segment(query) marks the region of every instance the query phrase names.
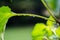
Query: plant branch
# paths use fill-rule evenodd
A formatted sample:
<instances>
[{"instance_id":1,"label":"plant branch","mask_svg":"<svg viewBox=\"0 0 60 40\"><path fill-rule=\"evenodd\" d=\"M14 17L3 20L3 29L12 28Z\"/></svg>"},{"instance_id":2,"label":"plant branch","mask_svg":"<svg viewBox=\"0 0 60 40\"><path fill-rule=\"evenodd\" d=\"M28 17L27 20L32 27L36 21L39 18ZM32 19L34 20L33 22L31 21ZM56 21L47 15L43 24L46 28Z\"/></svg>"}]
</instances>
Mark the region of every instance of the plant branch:
<instances>
[{"instance_id":1,"label":"plant branch","mask_svg":"<svg viewBox=\"0 0 60 40\"><path fill-rule=\"evenodd\" d=\"M29 13L30 14L26 13L22 13L18 14L14 13L13 12L14 16L30 16L40 18L47 20L49 19L47 18L43 16L38 15ZM53 21L54 23L54 21L50 19L48 20Z\"/></svg>"},{"instance_id":2,"label":"plant branch","mask_svg":"<svg viewBox=\"0 0 60 40\"><path fill-rule=\"evenodd\" d=\"M49 13L55 20L57 20L55 16L54 16L52 11L51 11L47 5L44 0L41 0Z\"/></svg>"}]
</instances>

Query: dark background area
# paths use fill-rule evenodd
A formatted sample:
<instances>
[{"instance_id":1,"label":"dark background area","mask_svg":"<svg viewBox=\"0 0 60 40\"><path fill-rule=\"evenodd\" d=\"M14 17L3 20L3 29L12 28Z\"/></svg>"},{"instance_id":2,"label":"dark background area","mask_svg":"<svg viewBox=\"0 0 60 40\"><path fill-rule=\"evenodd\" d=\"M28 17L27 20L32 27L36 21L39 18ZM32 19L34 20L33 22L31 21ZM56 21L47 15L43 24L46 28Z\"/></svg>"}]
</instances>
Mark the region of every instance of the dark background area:
<instances>
[{"instance_id":1,"label":"dark background area","mask_svg":"<svg viewBox=\"0 0 60 40\"><path fill-rule=\"evenodd\" d=\"M8 6L10 7L12 12L19 13L30 13L40 15L44 16L42 13L45 9L44 5L42 4L41 0L0 0L0 6L5 6L3 5ZM43 22L44 24L46 21L46 20L39 18L34 17L36 18L33 17L26 17L28 16L24 17L22 16L18 17L20 16L17 16L10 18L7 24L7 26L11 26L22 25L28 25L32 24L41 23Z\"/></svg>"}]
</instances>

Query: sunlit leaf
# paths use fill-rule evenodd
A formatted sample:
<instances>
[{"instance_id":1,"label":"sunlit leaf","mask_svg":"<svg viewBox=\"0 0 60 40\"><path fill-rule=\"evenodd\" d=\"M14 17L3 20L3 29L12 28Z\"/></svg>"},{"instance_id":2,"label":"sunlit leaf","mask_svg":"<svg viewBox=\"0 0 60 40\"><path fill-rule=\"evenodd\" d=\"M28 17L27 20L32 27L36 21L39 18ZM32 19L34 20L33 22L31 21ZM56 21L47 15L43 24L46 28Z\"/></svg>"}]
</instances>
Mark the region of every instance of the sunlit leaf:
<instances>
[{"instance_id":1,"label":"sunlit leaf","mask_svg":"<svg viewBox=\"0 0 60 40\"><path fill-rule=\"evenodd\" d=\"M49 19L48 19L46 24L49 26L52 26L55 22L54 18L51 16L50 15ZM49 20L50 19L52 20Z\"/></svg>"},{"instance_id":2,"label":"sunlit leaf","mask_svg":"<svg viewBox=\"0 0 60 40\"><path fill-rule=\"evenodd\" d=\"M6 24L9 18L13 16L13 15L10 8L7 6L3 6L1 7L0 8L0 32L4 32L3 31L5 27L4 27Z\"/></svg>"},{"instance_id":3,"label":"sunlit leaf","mask_svg":"<svg viewBox=\"0 0 60 40\"><path fill-rule=\"evenodd\" d=\"M45 36L38 36L34 38L32 39L34 40L43 40L43 37Z\"/></svg>"},{"instance_id":4,"label":"sunlit leaf","mask_svg":"<svg viewBox=\"0 0 60 40\"><path fill-rule=\"evenodd\" d=\"M56 34L60 39L60 25L56 30Z\"/></svg>"},{"instance_id":5,"label":"sunlit leaf","mask_svg":"<svg viewBox=\"0 0 60 40\"><path fill-rule=\"evenodd\" d=\"M53 33L50 27L48 25L46 28L46 35L49 37L53 35Z\"/></svg>"},{"instance_id":6,"label":"sunlit leaf","mask_svg":"<svg viewBox=\"0 0 60 40\"><path fill-rule=\"evenodd\" d=\"M43 23L38 23L35 26L32 32L32 37L33 37L33 40L43 40L44 39L44 36L47 37L45 38L46 39L46 38L50 40L51 39L50 37L52 37L54 35L55 35L54 32L52 30L54 26L53 26L55 22L54 18L51 15L48 20L48 19L46 24L43 24ZM50 20L50 19L52 19ZM52 20L52 21L51 21Z\"/></svg>"},{"instance_id":7,"label":"sunlit leaf","mask_svg":"<svg viewBox=\"0 0 60 40\"><path fill-rule=\"evenodd\" d=\"M32 32L32 36L43 36L45 33L45 28L46 26L42 23L37 23L34 28Z\"/></svg>"}]
</instances>

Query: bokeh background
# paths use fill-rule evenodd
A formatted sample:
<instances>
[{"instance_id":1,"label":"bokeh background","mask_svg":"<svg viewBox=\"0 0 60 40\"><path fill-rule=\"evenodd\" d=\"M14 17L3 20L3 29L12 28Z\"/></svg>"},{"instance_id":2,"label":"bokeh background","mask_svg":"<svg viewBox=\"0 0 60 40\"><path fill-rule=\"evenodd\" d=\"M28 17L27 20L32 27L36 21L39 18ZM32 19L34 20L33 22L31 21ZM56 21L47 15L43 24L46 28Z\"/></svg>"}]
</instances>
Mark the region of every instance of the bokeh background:
<instances>
[{"instance_id":1,"label":"bokeh background","mask_svg":"<svg viewBox=\"0 0 60 40\"><path fill-rule=\"evenodd\" d=\"M46 20L39 18L34 17L30 17L26 16L27 17L21 16L13 16L15 17L11 17L8 22L6 26L5 36L5 40L32 40L32 38L31 33L33 29L35 24L38 23L45 23L46 21ZM42 3L41 0L0 0L0 7L6 5L4 6L9 6L10 7L12 12L19 13L28 13L29 14L30 13L39 15L47 17L49 16L48 11L47 13L46 9Z\"/></svg>"}]
</instances>

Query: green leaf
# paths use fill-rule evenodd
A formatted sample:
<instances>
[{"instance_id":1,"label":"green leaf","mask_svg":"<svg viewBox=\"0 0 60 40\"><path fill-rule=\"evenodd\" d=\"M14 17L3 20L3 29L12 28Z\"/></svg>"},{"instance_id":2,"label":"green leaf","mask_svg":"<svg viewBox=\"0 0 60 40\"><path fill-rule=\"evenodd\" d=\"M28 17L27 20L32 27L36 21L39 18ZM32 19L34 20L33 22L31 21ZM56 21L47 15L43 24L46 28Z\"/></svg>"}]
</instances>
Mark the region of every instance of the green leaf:
<instances>
[{"instance_id":1,"label":"green leaf","mask_svg":"<svg viewBox=\"0 0 60 40\"><path fill-rule=\"evenodd\" d=\"M47 21L47 25L44 24L43 23L38 23L35 26L32 32L32 38L33 38L33 40L43 40L44 39L44 35L47 39L51 39L50 37L53 35L55 35L51 29L51 28L55 27L53 26L55 22L54 18L52 16L49 17L48 21ZM52 19L50 20L50 19ZM51 20L53 20L51 21Z\"/></svg>"},{"instance_id":2,"label":"green leaf","mask_svg":"<svg viewBox=\"0 0 60 40\"><path fill-rule=\"evenodd\" d=\"M50 27L48 25L46 28L46 35L49 37L53 35L53 33Z\"/></svg>"},{"instance_id":3,"label":"green leaf","mask_svg":"<svg viewBox=\"0 0 60 40\"><path fill-rule=\"evenodd\" d=\"M60 39L60 25L56 30L56 34Z\"/></svg>"},{"instance_id":4,"label":"green leaf","mask_svg":"<svg viewBox=\"0 0 60 40\"><path fill-rule=\"evenodd\" d=\"M50 16L46 23L47 25L46 29L47 31L47 36L52 36L53 34L52 30L51 30L54 26L54 25L56 22L52 16ZM50 21L50 19L51 19L51 20Z\"/></svg>"},{"instance_id":5,"label":"green leaf","mask_svg":"<svg viewBox=\"0 0 60 40\"><path fill-rule=\"evenodd\" d=\"M38 36L38 37L31 39L34 40L43 40L43 37L45 36Z\"/></svg>"},{"instance_id":6,"label":"green leaf","mask_svg":"<svg viewBox=\"0 0 60 40\"><path fill-rule=\"evenodd\" d=\"M42 23L37 23L34 28L32 32L32 36L34 37L43 36L45 35L45 28L46 26Z\"/></svg>"},{"instance_id":7,"label":"green leaf","mask_svg":"<svg viewBox=\"0 0 60 40\"><path fill-rule=\"evenodd\" d=\"M3 32L6 24L9 18L13 16L13 15L10 8L7 6L4 6L0 7L0 32Z\"/></svg>"},{"instance_id":8,"label":"green leaf","mask_svg":"<svg viewBox=\"0 0 60 40\"><path fill-rule=\"evenodd\" d=\"M51 16L50 15L49 19L48 19L46 24L48 25L46 26L53 26L53 25L55 22L54 18ZM50 19L51 19L51 20L50 21Z\"/></svg>"}]
</instances>

